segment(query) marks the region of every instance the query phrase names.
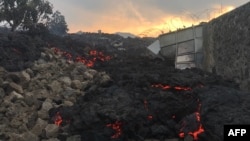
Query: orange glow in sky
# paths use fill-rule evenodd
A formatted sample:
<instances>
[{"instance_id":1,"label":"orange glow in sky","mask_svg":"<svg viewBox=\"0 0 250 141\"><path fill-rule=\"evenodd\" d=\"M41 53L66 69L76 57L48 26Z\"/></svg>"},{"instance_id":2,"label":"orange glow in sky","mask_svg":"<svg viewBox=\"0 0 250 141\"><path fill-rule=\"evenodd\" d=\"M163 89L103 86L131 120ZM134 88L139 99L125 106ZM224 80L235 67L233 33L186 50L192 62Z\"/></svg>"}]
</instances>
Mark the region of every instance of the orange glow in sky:
<instances>
[{"instance_id":1,"label":"orange glow in sky","mask_svg":"<svg viewBox=\"0 0 250 141\"><path fill-rule=\"evenodd\" d=\"M170 31L174 31L178 29L179 28L190 27L190 26L199 24L201 22L206 22L221 15L230 11L234 9L234 7L232 6L223 7L222 9L218 6L214 6L216 7L212 10L208 11L202 11L204 12L199 14L201 15L184 12L181 16L175 15L167 15L169 14L162 15L164 14L158 16L157 20L153 21L148 21L144 19L143 18L139 20L137 19L127 19L126 17L118 16L104 16L100 18L97 22L88 27L83 24L77 23L78 24L73 23L69 24L69 32L72 33L80 31L97 32L99 29L106 33L114 33L118 31L123 32L129 32L134 34L138 36L151 36L155 37L163 33L166 33Z\"/></svg>"},{"instance_id":2,"label":"orange glow in sky","mask_svg":"<svg viewBox=\"0 0 250 141\"><path fill-rule=\"evenodd\" d=\"M141 0L121 0L118 2L115 0L100 0L96 1L80 0L60 0L60 2L57 0L49 0L53 5L55 9L60 11L65 17L69 29L69 33L74 33L79 31L86 32L96 32L100 30L105 33L128 32L141 37L149 36L152 37L156 37L163 33L166 33L170 31L174 31L180 28L190 27L190 26L198 24L202 22L207 22L217 17L234 9L234 8L247 1L248 0L239 0L236 2L232 0L219 0L225 4L219 4L217 4L221 2L207 2L195 0L186 1L182 4L172 1L150 0L145 1ZM235 4L226 4L230 1Z\"/></svg>"}]
</instances>

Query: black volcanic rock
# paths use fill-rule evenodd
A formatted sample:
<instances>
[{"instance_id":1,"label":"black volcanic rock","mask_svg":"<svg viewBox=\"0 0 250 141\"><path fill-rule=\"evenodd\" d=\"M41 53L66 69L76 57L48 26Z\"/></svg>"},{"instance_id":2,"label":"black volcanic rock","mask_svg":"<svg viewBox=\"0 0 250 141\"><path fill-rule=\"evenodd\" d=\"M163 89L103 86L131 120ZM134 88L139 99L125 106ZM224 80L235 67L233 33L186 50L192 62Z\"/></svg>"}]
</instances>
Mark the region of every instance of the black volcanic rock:
<instances>
[{"instance_id":1,"label":"black volcanic rock","mask_svg":"<svg viewBox=\"0 0 250 141\"><path fill-rule=\"evenodd\" d=\"M245 124L249 124L250 122L250 112L249 108L250 106L250 102L249 104L250 97L249 93L240 91L239 90L228 87L220 86L209 86L200 91L199 92L199 100L200 98L202 104L201 109L201 119L207 135L208 135L207 138L211 138L212 140L217 141L223 140L223 133L224 125Z\"/></svg>"},{"instance_id":2,"label":"black volcanic rock","mask_svg":"<svg viewBox=\"0 0 250 141\"><path fill-rule=\"evenodd\" d=\"M93 139L93 136L107 140L107 136L111 140L130 140L128 139L143 140L149 138L163 139L174 138L178 138L180 133L184 132L186 136L190 131L194 132L201 124L204 132L198 135L198 141L209 141L207 140L220 141L223 137L223 126L226 124L250 124L250 118L248 107L249 94L245 92L240 91L237 85L229 80L224 80L219 76L196 69L177 70L171 65L164 61L157 61L147 58L134 57L123 60L123 58L112 60L99 66L95 66L95 70L104 71L112 78L113 82L105 86L95 85L86 89L86 94L78 100L71 110L75 114L71 114L73 121L70 127L71 134L81 134L82 138L87 139ZM106 126L117 122L121 122L121 132L117 138L112 139L118 132ZM197 121L197 112L200 116L200 122ZM91 134L86 135L86 131ZM165 90L163 86L166 86Z\"/></svg>"},{"instance_id":3,"label":"black volcanic rock","mask_svg":"<svg viewBox=\"0 0 250 141\"><path fill-rule=\"evenodd\" d=\"M162 140L176 138L183 138L200 127L205 131L197 136L197 141L221 141L223 137L223 126L226 124L250 124L249 98L249 93L240 91L238 85L232 81L223 79L219 76L195 68L182 70L175 69L173 62L153 59L147 56L142 56L140 53L144 51L142 40L137 42L132 42L137 39L128 39L128 44L135 45L135 49L129 49L123 52L114 49L108 50L106 44L102 45L101 42L95 47L89 43L78 41L83 38L79 35L73 35L77 37L67 36L59 39L55 37L48 40L49 47L56 47L62 51L71 53L73 58L79 55L89 58L88 51L93 49L107 53L113 58L109 61L105 62L98 60L91 69L84 65L75 63L71 60L63 59L54 54L53 49L46 50L51 53L39 61L37 61L35 66L26 71L30 73L31 79L27 88L23 87L25 94L9 93L5 87L11 81L4 76L5 72L3 72L0 85L3 87L0 96L4 98L2 107L0 110L1 123L9 123L13 120L17 126L20 122L12 114L16 113L5 107L11 106L26 109L34 106L35 113L18 112L31 116L27 119L32 123L26 125L28 128L37 127L34 122L36 118L42 118L47 125L45 120L48 119L50 124L55 123L56 116L61 116L58 122L62 122L57 138L64 138L81 135L81 140L101 141L119 141L136 140L157 139ZM0 39L1 42L0 51L2 59L0 63L3 67L13 71L20 70L26 67L35 60L40 57L40 48L47 46L43 41L36 38L32 38L24 35L8 39L6 35ZM14 131L13 127L6 129L1 127L1 131L7 130ZM44 133L40 133L41 139L47 139ZM5 134L0 134L0 139L6 139ZM10 76L6 76L19 83L16 79ZM27 106L20 106L27 100ZM48 115L43 110L49 110ZM50 61L50 58L53 63L45 61ZM73 86L71 82L76 83ZM16 131L21 129L15 128ZM27 120L19 120L24 122ZM11 121L8 121L10 116ZM62 82L58 80L65 80ZM69 80L65 79L66 76Z\"/></svg>"}]
</instances>

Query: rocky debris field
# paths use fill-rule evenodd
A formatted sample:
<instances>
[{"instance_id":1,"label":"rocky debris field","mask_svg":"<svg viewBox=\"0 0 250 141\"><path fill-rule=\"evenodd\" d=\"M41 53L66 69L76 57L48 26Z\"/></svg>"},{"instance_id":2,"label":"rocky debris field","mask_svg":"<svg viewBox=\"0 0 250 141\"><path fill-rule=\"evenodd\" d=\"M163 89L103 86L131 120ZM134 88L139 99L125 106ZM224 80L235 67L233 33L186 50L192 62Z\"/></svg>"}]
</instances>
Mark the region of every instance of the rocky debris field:
<instances>
[{"instance_id":1,"label":"rocky debris field","mask_svg":"<svg viewBox=\"0 0 250 141\"><path fill-rule=\"evenodd\" d=\"M44 136L47 138L52 138L56 137L59 130L58 126L54 124L48 124L49 117L48 110L59 105L72 106L75 102L77 98L85 94L81 90L83 87L89 85L90 81L93 81L93 77L99 73L93 69L89 69L81 63L67 63L65 59L55 55L52 49L48 49L41 53L41 58L34 62L33 66L18 72L8 72L1 66L0 91L0 106L0 119L1 124L0 131L0 140L21 140L25 141L30 140L39 140Z\"/></svg>"},{"instance_id":2,"label":"rocky debris field","mask_svg":"<svg viewBox=\"0 0 250 141\"><path fill-rule=\"evenodd\" d=\"M42 48L37 52L36 59L30 61L29 65L20 70L12 71L5 68L6 64L0 67L0 141L64 141L184 141L219 141L223 140L223 126L226 124L250 124L250 99L249 92L240 91L237 84L229 80L224 80L220 76L197 69L176 70L171 62L155 59L145 56L138 55L134 56L128 55L131 52L118 53L119 55L106 54L100 51L86 52L87 56L75 56L78 52L73 52L69 53L70 48L51 47L47 48ZM28 56L19 55L23 58L28 58ZM76 50L84 50L75 46Z\"/></svg>"},{"instance_id":3,"label":"rocky debris field","mask_svg":"<svg viewBox=\"0 0 250 141\"><path fill-rule=\"evenodd\" d=\"M2 31L0 27L0 65L9 71L19 71L27 68L32 66L35 60L39 59L41 51L45 47L56 47L70 54L74 58L81 56L87 57L90 50L100 50L105 53L109 53L115 56L120 55L118 56L129 57L133 56L142 55L147 56L148 52L145 48L153 42L154 38L145 37L143 38L124 38L118 35L112 34L108 34L86 33L81 35L73 34L68 34L67 36L61 37L56 36L52 35L40 36L31 36L25 33L12 33L8 31ZM114 43L123 43L119 46L114 46ZM129 51L130 53L123 53Z\"/></svg>"}]
</instances>

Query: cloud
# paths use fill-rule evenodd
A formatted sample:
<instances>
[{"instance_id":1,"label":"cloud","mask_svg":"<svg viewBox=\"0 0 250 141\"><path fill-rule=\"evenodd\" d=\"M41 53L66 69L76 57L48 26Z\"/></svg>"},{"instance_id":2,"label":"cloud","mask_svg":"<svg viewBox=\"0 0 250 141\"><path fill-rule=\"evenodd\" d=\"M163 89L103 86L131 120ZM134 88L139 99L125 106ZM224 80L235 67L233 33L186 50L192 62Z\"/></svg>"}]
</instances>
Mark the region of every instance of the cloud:
<instances>
[{"instance_id":1,"label":"cloud","mask_svg":"<svg viewBox=\"0 0 250 141\"><path fill-rule=\"evenodd\" d=\"M229 11L226 9L231 9L239 5L247 2L247 0L220 0L222 1L214 0L168 0L49 0L54 5L54 9L57 9L64 15L67 22L70 30L69 32L76 32L80 30L88 32L96 32L100 29L104 32L113 33L118 31L123 32L130 32L136 34L158 34L163 31L163 32L167 32L170 30L174 30L181 27L199 23L199 22L211 19L218 16L223 12Z\"/></svg>"}]
</instances>

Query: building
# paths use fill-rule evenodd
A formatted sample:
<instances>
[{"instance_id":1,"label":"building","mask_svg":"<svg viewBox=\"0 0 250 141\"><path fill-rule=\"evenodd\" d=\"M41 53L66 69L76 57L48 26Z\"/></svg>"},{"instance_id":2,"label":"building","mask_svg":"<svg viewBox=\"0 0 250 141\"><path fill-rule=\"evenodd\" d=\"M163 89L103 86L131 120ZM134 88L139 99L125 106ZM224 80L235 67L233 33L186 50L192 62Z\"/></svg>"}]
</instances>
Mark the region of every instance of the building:
<instances>
[{"instance_id":1,"label":"building","mask_svg":"<svg viewBox=\"0 0 250 141\"><path fill-rule=\"evenodd\" d=\"M201 24L187 28L183 29L179 29L176 31L160 35L158 38L160 45L160 49L159 54L165 58L166 59L173 60L175 63L175 67L179 69L183 69L187 68L194 67L202 68L203 52L203 26L207 23L201 23Z\"/></svg>"},{"instance_id":2,"label":"building","mask_svg":"<svg viewBox=\"0 0 250 141\"><path fill-rule=\"evenodd\" d=\"M199 25L183 29L180 29L174 32L163 34L158 37L160 42L160 49L159 54L165 58L173 59L176 68L198 67L205 71L217 74L228 80L232 80L238 85L240 89L250 91L250 37L249 39L250 31L250 15L249 17L250 9L250 2L247 3L206 23L203 23Z\"/></svg>"}]
</instances>

